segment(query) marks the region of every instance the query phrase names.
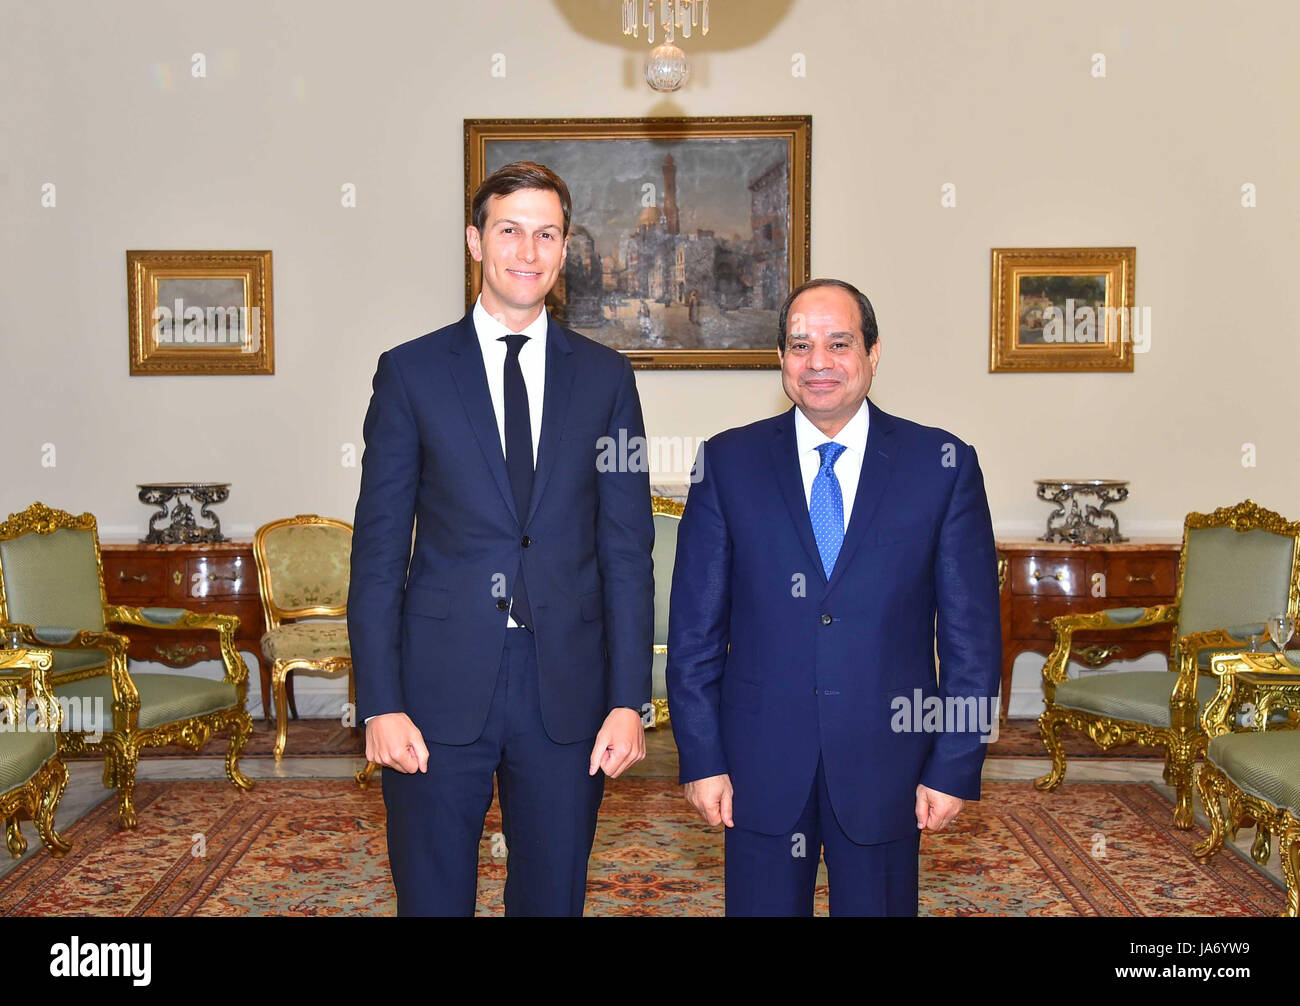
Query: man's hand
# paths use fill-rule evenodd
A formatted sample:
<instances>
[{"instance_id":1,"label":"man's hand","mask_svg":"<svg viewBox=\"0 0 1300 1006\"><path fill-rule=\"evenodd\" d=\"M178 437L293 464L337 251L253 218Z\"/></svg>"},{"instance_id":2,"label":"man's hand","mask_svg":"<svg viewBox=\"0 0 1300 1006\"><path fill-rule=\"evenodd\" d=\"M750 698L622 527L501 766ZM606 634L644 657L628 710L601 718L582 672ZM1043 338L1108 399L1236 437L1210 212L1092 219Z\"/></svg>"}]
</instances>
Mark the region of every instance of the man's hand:
<instances>
[{"instance_id":1,"label":"man's hand","mask_svg":"<svg viewBox=\"0 0 1300 1006\"><path fill-rule=\"evenodd\" d=\"M728 827L734 827L733 810L733 788L728 774L721 774L689 782L684 787L686 799L706 821L711 826L716 826L721 823Z\"/></svg>"},{"instance_id":2,"label":"man's hand","mask_svg":"<svg viewBox=\"0 0 1300 1006\"><path fill-rule=\"evenodd\" d=\"M645 758L646 750L643 724L640 715L634 710L627 708L616 708L609 713L597 736L590 756L589 775L594 776L599 768L610 778L615 778L632 765Z\"/></svg>"},{"instance_id":3,"label":"man's hand","mask_svg":"<svg viewBox=\"0 0 1300 1006\"><path fill-rule=\"evenodd\" d=\"M943 831L960 812L964 805L963 799L950 796L922 785L917 785L916 817L919 829L934 832Z\"/></svg>"},{"instance_id":4,"label":"man's hand","mask_svg":"<svg viewBox=\"0 0 1300 1006\"><path fill-rule=\"evenodd\" d=\"M418 771L427 773L428 751L420 731L405 713L390 713L374 717L366 725L366 757L370 762L408 774Z\"/></svg>"}]
</instances>

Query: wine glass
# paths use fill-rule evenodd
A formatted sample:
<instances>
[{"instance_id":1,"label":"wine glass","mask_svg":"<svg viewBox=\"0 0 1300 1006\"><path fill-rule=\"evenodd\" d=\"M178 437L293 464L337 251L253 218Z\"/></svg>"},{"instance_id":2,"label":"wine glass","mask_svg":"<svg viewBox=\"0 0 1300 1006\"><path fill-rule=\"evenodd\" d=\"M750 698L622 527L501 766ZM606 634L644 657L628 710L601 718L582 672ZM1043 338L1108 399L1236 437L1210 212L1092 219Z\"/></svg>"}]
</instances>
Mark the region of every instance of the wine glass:
<instances>
[{"instance_id":1,"label":"wine glass","mask_svg":"<svg viewBox=\"0 0 1300 1006\"><path fill-rule=\"evenodd\" d=\"M1283 613L1271 616L1267 622L1269 634L1279 653L1285 651L1295 631L1295 619Z\"/></svg>"}]
</instances>

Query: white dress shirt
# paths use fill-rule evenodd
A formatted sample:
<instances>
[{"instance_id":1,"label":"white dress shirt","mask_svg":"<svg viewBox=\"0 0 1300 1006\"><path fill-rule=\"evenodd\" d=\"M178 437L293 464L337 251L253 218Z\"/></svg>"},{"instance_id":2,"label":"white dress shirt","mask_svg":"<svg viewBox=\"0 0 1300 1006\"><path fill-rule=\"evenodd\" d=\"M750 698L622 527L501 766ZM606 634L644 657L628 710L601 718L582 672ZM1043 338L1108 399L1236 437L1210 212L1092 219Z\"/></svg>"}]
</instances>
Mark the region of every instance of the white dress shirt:
<instances>
[{"instance_id":1,"label":"white dress shirt","mask_svg":"<svg viewBox=\"0 0 1300 1006\"><path fill-rule=\"evenodd\" d=\"M489 314L483 306L480 294L474 305L472 316L484 362L489 392L491 397L504 457L505 453L504 377L507 345L499 339L514 332ZM538 315L521 333L529 337L519 353L519 363L527 391L532 439L534 467L537 459L543 412L548 316L544 307Z\"/></svg>"},{"instance_id":2,"label":"white dress shirt","mask_svg":"<svg viewBox=\"0 0 1300 1006\"><path fill-rule=\"evenodd\" d=\"M845 447L832 468L841 487L846 530L851 516L865 452L869 426L869 410L865 398L858 411L833 438L825 435L796 406L794 419L796 442L806 500L810 507L813 482L822 464L818 446L832 441Z\"/></svg>"},{"instance_id":3,"label":"white dress shirt","mask_svg":"<svg viewBox=\"0 0 1300 1006\"><path fill-rule=\"evenodd\" d=\"M504 368L508 350L506 343L498 340L514 331L488 313L483 306L481 292L473 308L472 317L484 362L489 391L495 415L504 459L506 450L504 404ZM543 410L548 316L544 306L536 318L520 333L529 336L520 351L519 362L528 397L534 467L537 461ZM507 627L519 627L511 615L507 615ZM519 514L521 523L527 515Z\"/></svg>"}]
</instances>

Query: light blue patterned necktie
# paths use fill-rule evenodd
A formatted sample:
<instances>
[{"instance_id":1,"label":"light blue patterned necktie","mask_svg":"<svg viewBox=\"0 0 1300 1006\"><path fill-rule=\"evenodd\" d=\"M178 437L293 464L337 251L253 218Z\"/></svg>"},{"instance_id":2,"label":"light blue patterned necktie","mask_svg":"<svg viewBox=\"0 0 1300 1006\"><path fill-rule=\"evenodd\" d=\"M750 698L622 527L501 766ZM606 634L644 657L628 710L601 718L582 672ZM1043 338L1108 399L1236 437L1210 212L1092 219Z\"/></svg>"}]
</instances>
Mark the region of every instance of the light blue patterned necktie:
<instances>
[{"instance_id":1,"label":"light blue patterned necktie","mask_svg":"<svg viewBox=\"0 0 1300 1006\"><path fill-rule=\"evenodd\" d=\"M834 464L846 448L842 445L831 441L817 446L821 459L821 466L812 483L810 498L810 517L816 543L820 553L826 577L829 581L842 545L845 529L843 498L840 483L834 472Z\"/></svg>"}]
</instances>

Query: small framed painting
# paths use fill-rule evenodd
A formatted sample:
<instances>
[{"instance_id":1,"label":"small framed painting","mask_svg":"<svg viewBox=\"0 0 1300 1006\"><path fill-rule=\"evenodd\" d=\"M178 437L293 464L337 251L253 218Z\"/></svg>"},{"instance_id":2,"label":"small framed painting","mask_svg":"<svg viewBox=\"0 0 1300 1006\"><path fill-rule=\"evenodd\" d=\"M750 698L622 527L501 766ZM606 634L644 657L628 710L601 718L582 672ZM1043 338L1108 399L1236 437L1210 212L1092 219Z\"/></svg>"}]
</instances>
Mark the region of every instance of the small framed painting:
<instances>
[{"instance_id":1,"label":"small framed painting","mask_svg":"<svg viewBox=\"0 0 1300 1006\"><path fill-rule=\"evenodd\" d=\"M130 375L274 374L271 251L128 250L127 261Z\"/></svg>"},{"instance_id":2,"label":"small framed painting","mask_svg":"<svg viewBox=\"0 0 1300 1006\"><path fill-rule=\"evenodd\" d=\"M1136 250L1132 247L1104 247L1096 248L992 248L990 372L1039 372L1118 371L1133 372L1134 353L1145 350L1150 333L1149 309L1140 316L1134 300Z\"/></svg>"}]
</instances>

